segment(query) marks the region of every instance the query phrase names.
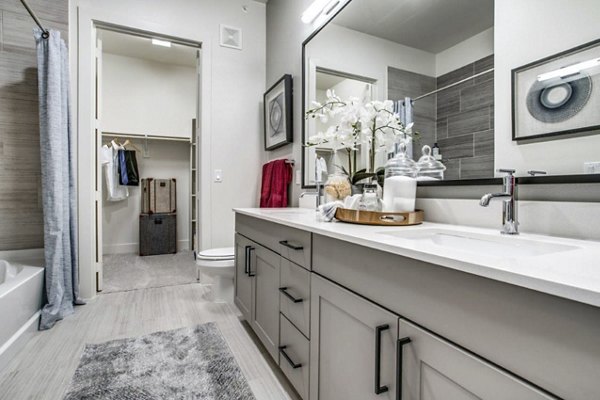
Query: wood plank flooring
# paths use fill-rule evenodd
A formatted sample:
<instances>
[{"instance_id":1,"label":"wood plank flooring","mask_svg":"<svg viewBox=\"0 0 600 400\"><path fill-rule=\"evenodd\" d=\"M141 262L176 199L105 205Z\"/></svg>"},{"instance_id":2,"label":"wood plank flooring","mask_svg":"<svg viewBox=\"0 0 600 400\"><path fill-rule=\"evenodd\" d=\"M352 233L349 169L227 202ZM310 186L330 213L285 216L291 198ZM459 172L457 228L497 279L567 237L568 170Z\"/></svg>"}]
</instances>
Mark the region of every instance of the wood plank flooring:
<instances>
[{"instance_id":1,"label":"wood plank flooring","mask_svg":"<svg viewBox=\"0 0 600 400\"><path fill-rule=\"evenodd\" d=\"M97 343L115 339L138 336L158 331L175 329L214 321L223 334L252 389L257 400L298 400L297 395L289 388L289 384L281 374L245 323L240 321L235 307L225 304L216 304L208 301L208 287L196 283L192 284L144 289L99 295L95 300L84 306L78 307L75 314L62 321L49 331L37 332L18 355L0 375L0 400L61 400L69 385L86 343Z\"/></svg>"}]
</instances>

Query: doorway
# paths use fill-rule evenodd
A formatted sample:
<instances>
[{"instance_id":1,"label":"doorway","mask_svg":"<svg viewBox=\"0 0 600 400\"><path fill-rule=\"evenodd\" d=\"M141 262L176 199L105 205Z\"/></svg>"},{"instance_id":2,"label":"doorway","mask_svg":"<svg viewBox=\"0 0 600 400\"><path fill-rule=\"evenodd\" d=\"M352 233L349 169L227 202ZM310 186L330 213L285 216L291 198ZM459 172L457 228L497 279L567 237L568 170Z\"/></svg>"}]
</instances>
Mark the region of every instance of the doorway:
<instances>
[{"instance_id":1,"label":"doorway","mask_svg":"<svg viewBox=\"0 0 600 400\"><path fill-rule=\"evenodd\" d=\"M126 30L119 27L99 25L96 29L95 81L96 157L96 204L95 208L96 240L96 291L105 293L196 282L194 253L198 245L198 158L200 66L201 49L199 44L142 32ZM163 187L163 182L167 183L170 196L169 209L154 209L142 203L157 194L149 187ZM137 179L127 180L131 164L122 165L123 153L135 159Z\"/></svg>"}]
</instances>

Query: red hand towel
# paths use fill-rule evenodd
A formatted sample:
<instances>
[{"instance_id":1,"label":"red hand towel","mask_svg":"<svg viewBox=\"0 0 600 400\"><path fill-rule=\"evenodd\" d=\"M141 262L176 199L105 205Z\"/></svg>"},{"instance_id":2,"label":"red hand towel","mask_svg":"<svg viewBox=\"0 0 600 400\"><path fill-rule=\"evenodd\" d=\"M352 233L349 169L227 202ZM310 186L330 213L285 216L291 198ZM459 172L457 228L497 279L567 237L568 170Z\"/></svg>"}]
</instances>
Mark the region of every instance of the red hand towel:
<instances>
[{"instance_id":1,"label":"red hand towel","mask_svg":"<svg viewBox=\"0 0 600 400\"><path fill-rule=\"evenodd\" d=\"M263 208L278 208L287 207L288 203L287 193L288 191L288 186L292 179L292 168L290 164L286 163L286 160L281 159L270 162L264 165L263 168L260 207Z\"/></svg>"}]
</instances>

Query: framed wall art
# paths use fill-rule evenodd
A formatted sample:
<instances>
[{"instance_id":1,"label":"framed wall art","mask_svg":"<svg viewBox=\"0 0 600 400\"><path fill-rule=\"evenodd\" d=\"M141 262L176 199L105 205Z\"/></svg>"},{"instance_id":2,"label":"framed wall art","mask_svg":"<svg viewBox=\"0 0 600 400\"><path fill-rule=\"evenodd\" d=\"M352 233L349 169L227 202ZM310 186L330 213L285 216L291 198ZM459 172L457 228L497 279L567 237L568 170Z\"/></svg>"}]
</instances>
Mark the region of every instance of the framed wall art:
<instances>
[{"instance_id":1,"label":"framed wall art","mask_svg":"<svg viewBox=\"0 0 600 400\"><path fill-rule=\"evenodd\" d=\"M289 143L293 143L292 108L292 75L286 74L273 85L264 95L264 136L265 150L272 150Z\"/></svg>"},{"instance_id":2,"label":"framed wall art","mask_svg":"<svg viewBox=\"0 0 600 400\"><path fill-rule=\"evenodd\" d=\"M600 130L600 59L600 39L534 62L512 70L512 138L517 141L531 139L548 138L553 136L564 135Z\"/></svg>"}]
</instances>

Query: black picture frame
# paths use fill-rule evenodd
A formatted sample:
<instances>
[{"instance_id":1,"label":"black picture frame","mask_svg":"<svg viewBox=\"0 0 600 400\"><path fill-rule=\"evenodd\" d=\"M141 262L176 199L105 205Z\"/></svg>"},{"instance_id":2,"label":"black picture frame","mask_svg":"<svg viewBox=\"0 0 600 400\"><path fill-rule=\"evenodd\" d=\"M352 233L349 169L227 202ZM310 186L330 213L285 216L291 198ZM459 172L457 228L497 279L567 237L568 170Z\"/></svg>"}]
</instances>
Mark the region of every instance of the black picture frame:
<instances>
[{"instance_id":1,"label":"black picture frame","mask_svg":"<svg viewBox=\"0 0 600 400\"><path fill-rule=\"evenodd\" d=\"M519 143L528 143L532 141L549 140L558 138L563 136L586 133L591 134L596 134L600 133L600 124L594 124L577 127L570 129L563 129L536 134L524 135L519 134L518 118L517 114L519 105L523 106L524 99L520 98L517 87L519 74L523 72L542 67L550 62L564 59L568 64L568 57L586 50L592 49L596 47L600 48L600 38L592 41L540 59L511 70L511 110L512 140Z\"/></svg>"},{"instance_id":2,"label":"black picture frame","mask_svg":"<svg viewBox=\"0 0 600 400\"><path fill-rule=\"evenodd\" d=\"M264 137L264 147L266 151L270 151L279 148L288 144L293 143L293 80L291 74L285 74L263 94L263 113L264 125L263 129Z\"/></svg>"}]
</instances>

